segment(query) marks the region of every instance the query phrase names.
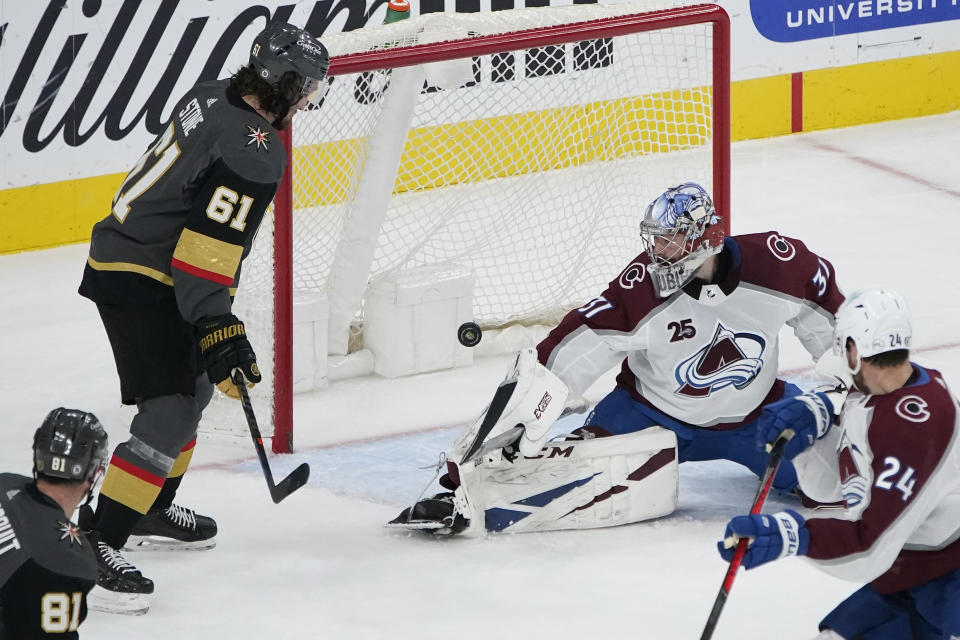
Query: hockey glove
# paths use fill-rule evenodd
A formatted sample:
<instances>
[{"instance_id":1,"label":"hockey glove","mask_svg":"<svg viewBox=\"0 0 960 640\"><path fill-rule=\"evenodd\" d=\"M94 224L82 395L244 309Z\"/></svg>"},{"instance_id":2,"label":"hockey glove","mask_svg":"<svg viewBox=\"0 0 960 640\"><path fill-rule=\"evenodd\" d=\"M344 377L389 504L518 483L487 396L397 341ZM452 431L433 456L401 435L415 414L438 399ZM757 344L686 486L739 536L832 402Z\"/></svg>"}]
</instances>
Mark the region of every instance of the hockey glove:
<instances>
[{"instance_id":1,"label":"hockey glove","mask_svg":"<svg viewBox=\"0 0 960 640\"><path fill-rule=\"evenodd\" d=\"M197 329L200 349L209 378L223 394L235 399L240 399L240 392L231 379L231 372L236 368L240 369L251 387L261 379L254 352L246 336L244 325L236 316L230 314L202 320Z\"/></svg>"},{"instance_id":2,"label":"hockey glove","mask_svg":"<svg viewBox=\"0 0 960 640\"><path fill-rule=\"evenodd\" d=\"M770 450L767 445L774 443L785 429L791 429L795 432L784 448L784 456L790 460L814 444L815 440L824 436L832 423L833 419L833 404L824 392L810 392L775 402L765 407L757 421L757 447L762 451Z\"/></svg>"},{"instance_id":3,"label":"hockey glove","mask_svg":"<svg viewBox=\"0 0 960 640\"><path fill-rule=\"evenodd\" d=\"M523 456L532 457L537 456L548 437L550 428L562 413L569 391L565 383L548 369L538 362L536 349L527 348L520 351L515 361L508 369L507 374L484 413L473 424L453 445L450 457L461 464L495 450L501 449L508 460L515 459L518 449Z\"/></svg>"},{"instance_id":4,"label":"hockey glove","mask_svg":"<svg viewBox=\"0 0 960 640\"><path fill-rule=\"evenodd\" d=\"M738 542L743 538L749 538L748 547L742 563L746 570L786 556L806 555L809 544L809 533L805 526L805 519L795 511L789 510L772 514L738 516L731 519L726 528L724 539L716 544L721 556L728 562L732 559Z\"/></svg>"}]
</instances>

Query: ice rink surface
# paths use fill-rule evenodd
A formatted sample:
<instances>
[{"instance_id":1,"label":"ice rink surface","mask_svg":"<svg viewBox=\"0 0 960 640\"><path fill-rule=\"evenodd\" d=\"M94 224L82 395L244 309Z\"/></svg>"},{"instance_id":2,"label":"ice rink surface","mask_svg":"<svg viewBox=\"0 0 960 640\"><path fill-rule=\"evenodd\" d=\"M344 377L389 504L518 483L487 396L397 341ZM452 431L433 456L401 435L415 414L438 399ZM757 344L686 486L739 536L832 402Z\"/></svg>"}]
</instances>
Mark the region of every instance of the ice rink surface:
<instances>
[{"instance_id":1,"label":"ice rink surface","mask_svg":"<svg viewBox=\"0 0 960 640\"><path fill-rule=\"evenodd\" d=\"M127 556L157 583L150 613L136 619L93 612L81 629L82 638L101 640L141 638L227 639L490 639L698 638L726 568L714 549L728 517L748 510L758 483L748 472L728 462L683 464L678 510L657 521L604 530L492 536L482 539L434 540L381 527L429 483L438 454L488 401L507 364L504 357L481 359L473 368L391 381L367 378L338 382L325 391L296 399L296 454L271 458L277 476L306 459L313 466L312 482L278 506L271 503L248 437L202 436L177 501L216 518L221 529L215 551L187 553L132 553ZM835 265L843 291L878 285L902 291L913 308L915 361L939 370L960 390L960 305L955 264L960 241L960 174L956 171L960 134L960 111L946 115L734 144L732 184L734 234L774 230L801 240ZM118 384L109 347L93 304L76 295L87 247L79 245L0 257L0 355L0 411L4 445L0 449L0 470L29 473L31 435L49 409L61 405L95 411L110 432L112 446L126 438L131 411L119 405ZM714 637L720 639L769 638L806 640L816 635L818 621L858 585L830 578L799 559L789 559L738 576ZM809 378L811 362L792 336L785 335L781 372L799 383ZM609 375L589 391L590 400L600 399L613 382ZM770 510L793 504L790 499L776 495L767 502Z\"/></svg>"}]
</instances>

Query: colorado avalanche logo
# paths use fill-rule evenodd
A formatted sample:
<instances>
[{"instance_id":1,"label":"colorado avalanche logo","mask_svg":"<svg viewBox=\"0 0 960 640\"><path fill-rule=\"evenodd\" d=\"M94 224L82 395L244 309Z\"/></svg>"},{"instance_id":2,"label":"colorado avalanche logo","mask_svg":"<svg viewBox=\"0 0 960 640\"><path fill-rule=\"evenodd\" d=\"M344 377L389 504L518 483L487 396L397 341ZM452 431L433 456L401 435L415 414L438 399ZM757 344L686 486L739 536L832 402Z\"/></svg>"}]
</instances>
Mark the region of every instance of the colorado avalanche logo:
<instances>
[{"instance_id":1,"label":"colorado avalanche logo","mask_svg":"<svg viewBox=\"0 0 960 640\"><path fill-rule=\"evenodd\" d=\"M851 443L845 431L841 437L838 447L838 467L840 478L842 495L847 508L851 508L861 503L866 495L867 483L855 459L862 456L858 448Z\"/></svg>"},{"instance_id":2,"label":"colorado avalanche logo","mask_svg":"<svg viewBox=\"0 0 960 640\"><path fill-rule=\"evenodd\" d=\"M776 234L771 234L767 239L767 245L772 254L778 259L782 261L790 261L796 254L796 250L794 246L784 238Z\"/></svg>"},{"instance_id":3,"label":"colorado avalanche logo","mask_svg":"<svg viewBox=\"0 0 960 640\"><path fill-rule=\"evenodd\" d=\"M631 289L634 285L642 282L646 274L646 266L641 262L635 262L628 266L621 274L619 280L622 287L626 289Z\"/></svg>"},{"instance_id":4,"label":"colorado avalanche logo","mask_svg":"<svg viewBox=\"0 0 960 640\"><path fill-rule=\"evenodd\" d=\"M900 399L895 407L896 413L901 417L911 422L919 423L928 420L930 416L928 405L924 399L915 395L907 395Z\"/></svg>"},{"instance_id":5,"label":"colorado avalanche logo","mask_svg":"<svg viewBox=\"0 0 960 640\"><path fill-rule=\"evenodd\" d=\"M759 335L742 332L732 332L719 323L711 342L697 352L680 363L675 371L675 376L679 385L675 393L691 397L707 397L714 391L730 386L741 389L749 385L759 373L763 365L762 355L765 348L765 340Z\"/></svg>"}]
</instances>

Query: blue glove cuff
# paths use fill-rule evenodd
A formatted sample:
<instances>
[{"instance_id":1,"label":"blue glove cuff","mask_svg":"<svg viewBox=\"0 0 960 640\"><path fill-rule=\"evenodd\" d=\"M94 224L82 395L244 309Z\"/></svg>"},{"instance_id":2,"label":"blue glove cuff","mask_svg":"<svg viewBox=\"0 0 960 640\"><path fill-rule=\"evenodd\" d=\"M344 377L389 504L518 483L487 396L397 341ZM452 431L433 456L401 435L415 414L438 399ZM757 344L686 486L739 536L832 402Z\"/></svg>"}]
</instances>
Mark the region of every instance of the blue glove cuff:
<instances>
[{"instance_id":1,"label":"blue glove cuff","mask_svg":"<svg viewBox=\"0 0 960 640\"><path fill-rule=\"evenodd\" d=\"M809 545L809 533L805 526L805 519L798 513L790 508L772 515L776 521L782 541L782 549L779 557L806 555Z\"/></svg>"},{"instance_id":2,"label":"blue glove cuff","mask_svg":"<svg viewBox=\"0 0 960 640\"><path fill-rule=\"evenodd\" d=\"M835 415L835 408L829 396L824 392L816 392L815 395L820 398L823 402L828 413L831 416ZM832 416L831 419L832 422Z\"/></svg>"}]
</instances>

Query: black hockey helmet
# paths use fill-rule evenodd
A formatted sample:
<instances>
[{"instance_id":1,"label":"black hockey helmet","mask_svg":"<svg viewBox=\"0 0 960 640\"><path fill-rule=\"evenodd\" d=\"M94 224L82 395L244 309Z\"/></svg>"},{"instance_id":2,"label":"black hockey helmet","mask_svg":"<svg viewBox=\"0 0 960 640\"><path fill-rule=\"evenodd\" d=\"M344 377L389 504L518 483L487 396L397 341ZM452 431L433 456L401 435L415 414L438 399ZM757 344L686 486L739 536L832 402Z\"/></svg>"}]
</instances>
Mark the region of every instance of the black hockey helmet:
<instances>
[{"instance_id":1,"label":"black hockey helmet","mask_svg":"<svg viewBox=\"0 0 960 640\"><path fill-rule=\"evenodd\" d=\"M282 95L286 93L280 82L289 71L298 75L296 87L299 96L282 96L294 103L306 95L310 102L316 104L320 89L329 68L329 55L325 46L305 30L284 22L271 22L254 40L251 48L250 63L256 73Z\"/></svg>"},{"instance_id":2,"label":"black hockey helmet","mask_svg":"<svg viewBox=\"0 0 960 640\"><path fill-rule=\"evenodd\" d=\"M60 407L51 411L37 430L34 437L34 475L76 481L90 481L94 484L105 468L108 454L108 436L97 417L92 413Z\"/></svg>"}]
</instances>

